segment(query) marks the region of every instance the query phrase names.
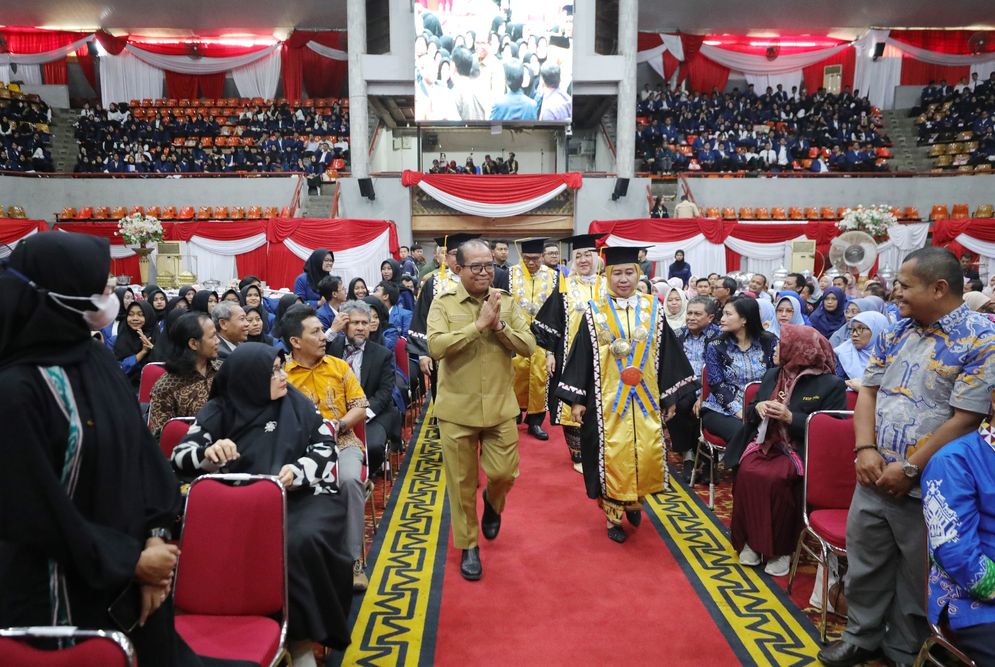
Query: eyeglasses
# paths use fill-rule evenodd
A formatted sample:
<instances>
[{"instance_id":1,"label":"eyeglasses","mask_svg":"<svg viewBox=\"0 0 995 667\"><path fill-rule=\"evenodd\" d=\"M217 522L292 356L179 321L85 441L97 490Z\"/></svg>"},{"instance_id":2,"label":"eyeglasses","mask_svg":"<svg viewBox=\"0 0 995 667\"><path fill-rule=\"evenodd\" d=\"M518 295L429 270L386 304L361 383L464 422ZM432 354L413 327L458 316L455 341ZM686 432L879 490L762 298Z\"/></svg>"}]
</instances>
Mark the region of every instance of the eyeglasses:
<instances>
[{"instance_id":1,"label":"eyeglasses","mask_svg":"<svg viewBox=\"0 0 995 667\"><path fill-rule=\"evenodd\" d=\"M861 336L865 333L870 331L870 329L866 327L858 325L851 325L851 329L850 331L851 335Z\"/></svg>"},{"instance_id":2,"label":"eyeglasses","mask_svg":"<svg viewBox=\"0 0 995 667\"><path fill-rule=\"evenodd\" d=\"M485 273L494 273L496 264L493 262L488 263L483 263L467 265L467 267L473 275L478 275Z\"/></svg>"},{"instance_id":3,"label":"eyeglasses","mask_svg":"<svg viewBox=\"0 0 995 667\"><path fill-rule=\"evenodd\" d=\"M273 378L279 378L288 374L285 368L281 363L281 365L274 367L272 374Z\"/></svg>"}]
</instances>

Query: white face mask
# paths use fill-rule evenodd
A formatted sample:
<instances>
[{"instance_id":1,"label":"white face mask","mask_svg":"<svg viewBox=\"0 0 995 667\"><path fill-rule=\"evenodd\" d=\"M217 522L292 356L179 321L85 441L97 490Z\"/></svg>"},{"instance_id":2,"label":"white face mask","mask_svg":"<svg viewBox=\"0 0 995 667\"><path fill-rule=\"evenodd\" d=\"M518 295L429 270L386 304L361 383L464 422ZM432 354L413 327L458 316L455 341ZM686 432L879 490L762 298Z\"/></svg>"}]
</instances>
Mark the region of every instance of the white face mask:
<instances>
[{"instance_id":1,"label":"white face mask","mask_svg":"<svg viewBox=\"0 0 995 667\"><path fill-rule=\"evenodd\" d=\"M115 320L120 308L120 304L115 294L94 294L88 297L65 295L52 292L47 292L49 296L60 306L74 312L81 314L91 331L98 331L110 325ZM98 310L89 310L77 309L65 303L62 299L82 301L90 301Z\"/></svg>"}]
</instances>

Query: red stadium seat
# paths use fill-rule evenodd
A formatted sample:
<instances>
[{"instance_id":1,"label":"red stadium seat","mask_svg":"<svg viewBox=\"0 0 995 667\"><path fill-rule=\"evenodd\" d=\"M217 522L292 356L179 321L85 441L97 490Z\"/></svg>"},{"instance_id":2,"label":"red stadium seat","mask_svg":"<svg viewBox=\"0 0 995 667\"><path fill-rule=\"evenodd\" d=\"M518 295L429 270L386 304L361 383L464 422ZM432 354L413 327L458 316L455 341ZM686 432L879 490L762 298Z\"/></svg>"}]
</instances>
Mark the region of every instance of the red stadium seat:
<instances>
[{"instance_id":1,"label":"red stadium seat","mask_svg":"<svg viewBox=\"0 0 995 667\"><path fill-rule=\"evenodd\" d=\"M111 211L109 207L103 206L97 208L94 214L95 219L102 220L106 220L110 219Z\"/></svg>"},{"instance_id":2,"label":"red stadium seat","mask_svg":"<svg viewBox=\"0 0 995 667\"><path fill-rule=\"evenodd\" d=\"M195 211L193 207L187 206L181 208L177 217L181 220L190 220L194 219L195 215Z\"/></svg>"},{"instance_id":3,"label":"red stadium seat","mask_svg":"<svg viewBox=\"0 0 995 667\"><path fill-rule=\"evenodd\" d=\"M62 211L59 217L60 220L74 220L77 216L77 208L67 207L62 210Z\"/></svg>"},{"instance_id":4,"label":"red stadium seat","mask_svg":"<svg viewBox=\"0 0 995 667\"><path fill-rule=\"evenodd\" d=\"M809 220L820 220L820 213L818 209L814 207L806 207L804 211L805 218Z\"/></svg>"},{"instance_id":5,"label":"red stadium seat","mask_svg":"<svg viewBox=\"0 0 995 667\"><path fill-rule=\"evenodd\" d=\"M145 215L158 218L160 217L160 207L156 206L151 207L147 207L144 211ZM143 207L133 207L137 209L141 209Z\"/></svg>"},{"instance_id":6,"label":"red stadium seat","mask_svg":"<svg viewBox=\"0 0 995 667\"><path fill-rule=\"evenodd\" d=\"M950 215L947 206L943 204L937 204L932 207L930 214L930 220L932 221L945 219L949 219Z\"/></svg>"},{"instance_id":7,"label":"red stadium seat","mask_svg":"<svg viewBox=\"0 0 995 667\"><path fill-rule=\"evenodd\" d=\"M84 207L80 208L76 216L76 220L88 220L92 219L94 215L94 211L92 207Z\"/></svg>"},{"instance_id":8,"label":"red stadium seat","mask_svg":"<svg viewBox=\"0 0 995 667\"><path fill-rule=\"evenodd\" d=\"M970 217L970 213L968 204L963 203L959 203L953 205L951 213L951 219L965 219Z\"/></svg>"},{"instance_id":9,"label":"red stadium seat","mask_svg":"<svg viewBox=\"0 0 995 667\"><path fill-rule=\"evenodd\" d=\"M705 218L712 218L717 219L721 217L721 213L719 208L715 207L708 207L705 211Z\"/></svg>"},{"instance_id":10,"label":"red stadium seat","mask_svg":"<svg viewBox=\"0 0 995 667\"><path fill-rule=\"evenodd\" d=\"M140 206L133 206L128 209L128 215L144 215L145 211L144 207Z\"/></svg>"},{"instance_id":11,"label":"red stadium seat","mask_svg":"<svg viewBox=\"0 0 995 667\"><path fill-rule=\"evenodd\" d=\"M169 460L173 450L182 440L186 435L191 424L195 421L195 417L177 417L169 420L163 427L159 439L160 448L165 457Z\"/></svg>"},{"instance_id":12,"label":"red stadium seat","mask_svg":"<svg viewBox=\"0 0 995 667\"><path fill-rule=\"evenodd\" d=\"M739 210L738 216L740 220L754 220L754 213L752 208L748 207L741 207Z\"/></svg>"},{"instance_id":13,"label":"red stadium seat","mask_svg":"<svg viewBox=\"0 0 995 667\"><path fill-rule=\"evenodd\" d=\"M230 211L229 219L236 220L240 220L245 218L245 211L243 207L233 207Z\"/></svg>"},{"instance_id":14,"label":"red stadium seat","mask_svg":"<svg viewBox=\"0 0 995 667\"><path fill-rule=\"evenodd\" d=\"M176 208L173 206L169 206L162 209L161 215L159 216L161 220L172 220L176 218L177 214Z\"/></svg>"},{"instance_id":15,"label":"red stadium seat","mask_svg":"<svg viewBox=\"0 0 995 667\"><path fill-rule=\"evenodd\" d=\"M771 220L771 213L769 209L765 207L759 207L753 210L754 218L758 220Z\"/></svg>"},{"instance_id":16,"label":"red stadium seat","mask_svg":"<svg viewBox=\"0 0 995 667\"><path fill-rule=\"evenodd\" d=\"M224 206L214 207L214 218L222 220L229 218L229 211L228 207Z\"/></svg>"},{"instance_id":17,"label":"red stadium seat","mask_svg":"<svg viewBox=\"0 0 995 667\"><path fill-rule=\"evenodd\" d=\"M123 633L112 630L81 630L71 626L42 626L23 628L0 629L0 664L21 667L136 667L135 649ZM65 647L53 648L42 648L47 643L57 643Z\"/></svg>"},{"instance_id":18,"label":"red stadium seat","mask_svg":"<svg viewBox=\"0 0 995 667\"><path fill-rule=\"evenodd\" d=\"M119 206L114 208L113 209L110 217L115 220L120 220L128 215L127 208Z\"/></svg>"},{"instance_id":19,"label":"red stadium seat","mask_svg":"<svg viewBox=\"0 0 995 667\"><path fill-rule=\"evenodd\" d=\"M196 217L199 220L208 220L212 218L212 208L203 206L199 208Z\"/></svg>"},{"instance_id":20,"label":"red stadium seat","mask_svg":"<svg viewBox=\"0 0 995 667\"><path fill-rule=\"evenodd\" d=\"M160 362L148 362L142 369L140 379L139 393L138 394L140 404L146 404L150 403L152 389L155 383L165 372L164 364Z\"/></svg>"},{"instance_id":21,"label":"red stadium seat","mask_svg":"<svg viewBox=\"0 0 995 667\"><path fill-rule=\"evenodd\" d=\"M801 220L806 219L804 215L801 208L797 207L790 207L789 209L788 216L790 220Z\"/></svg>"},{"instance_id":22,"label":"red stadium seat","mask_svg":"<svg viewBox=\"0 0 995 667\"><path fill-rule=\"evenodd\" d=\"M786 220L787 216L784 208L773 208L771 211L771 219L776 220Z\"/></svg>"}]
</instances>

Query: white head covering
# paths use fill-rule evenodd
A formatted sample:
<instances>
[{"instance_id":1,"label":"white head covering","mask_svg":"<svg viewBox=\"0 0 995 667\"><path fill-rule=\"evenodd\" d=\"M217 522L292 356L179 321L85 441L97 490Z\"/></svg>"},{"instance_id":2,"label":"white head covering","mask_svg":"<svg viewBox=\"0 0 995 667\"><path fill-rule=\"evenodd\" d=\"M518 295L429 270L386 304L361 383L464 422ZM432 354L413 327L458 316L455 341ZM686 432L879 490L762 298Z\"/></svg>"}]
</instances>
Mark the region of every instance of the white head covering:
<instances>
[{"instance_id":1,"label":"white head covering","mask_svg":"<svg viewBox=\"0 0 995 667\"><path fill-rule=\"evenodd\" d=\"M667 321L672 330L677 330L686 325L686 314L688 302L688 298L683 289L683 283L678 287L669 284L663 287L660 293L662 298L662 304ZM672 315L667 307L667 300L672 292L679 293L681 300L681 308L677 314Z\"/></svg>"},{"instance_id":2,"label":"white head covering","mask_svg":"<svg viewBox=\"0 0 995 667\"><path fill-rule=\"evenodd\" d=\"M835 348L837 359L849 378L854 379L861 379L869 361L876 342L881 333L887 329L890 324L886 316L874 310L869 310L856 314L850 322L860 322L871 330L870 342L862 350L857 350L850 339Z\"/></svg>"},{"instance_id":3,"label":"white head covering","mask_svg":"<svg viewBox=\"0 0 995 667\"><path fill-rule=\"evenodd\" d=\"M771 324L770 332L780 337L780 324L776 317L776 309L783 301L787 300L792 306L793 310L793 314L789 324L804 326L806 325L802 314L800 304L794 296L785 295L777 299L775 306L775 316Z\"/></svg>"},{"instance_id":4,"label":"white head covering","mask_svg":"<svg viewBox=\"0 0 995 667\"><path fill-rule=\"evenodd\" d=\"M760 316L762 324L765 330L771 331L776 322L776 313L772 302L766 299L758 298L757 301L760 312Z\"/></svg>"}]
</instances>

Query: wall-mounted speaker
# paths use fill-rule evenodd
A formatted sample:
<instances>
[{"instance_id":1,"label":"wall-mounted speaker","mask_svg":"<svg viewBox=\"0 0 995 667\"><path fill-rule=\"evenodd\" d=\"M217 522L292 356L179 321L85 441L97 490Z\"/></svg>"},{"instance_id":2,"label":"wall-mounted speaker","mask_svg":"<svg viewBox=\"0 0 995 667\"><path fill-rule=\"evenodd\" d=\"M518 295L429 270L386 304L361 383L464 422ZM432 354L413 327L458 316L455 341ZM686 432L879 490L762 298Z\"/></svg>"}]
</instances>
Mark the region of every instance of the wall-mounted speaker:
<instances>
[{"instance_id":1,"label":"wall-mounted speaker","mask_svg":"<svg viewBox=\"0 0 995 667\"><path fill-rule=\"evenodd\" d=\"M626 196L629 182L629 178L618 178L616 182L612 195L612 201L616 201L621 198Z\"/></svg>"},{"instance_id":2,"label":"wall-mounted speaker","mask_svg":"<svg viewBox=\"0 0 995 667\"><path fill-rule=\"evenodd\" d=\"M372 180L371 178L359 178L358 180L359 188L361 196L368 198L371 202L375 200L375 193Z\"/></svg>"},{"instance_id":3,"label":"wall-mounted speaker","mask_svg":"<svg viewBox=\"0 0 995 667\"><path fill-rule=\"evenodd\" d=\"M886 44L883 42L875 42L872 60L876 61L883 56Z\"/></svg>"}]
</instances>

